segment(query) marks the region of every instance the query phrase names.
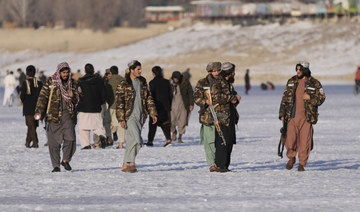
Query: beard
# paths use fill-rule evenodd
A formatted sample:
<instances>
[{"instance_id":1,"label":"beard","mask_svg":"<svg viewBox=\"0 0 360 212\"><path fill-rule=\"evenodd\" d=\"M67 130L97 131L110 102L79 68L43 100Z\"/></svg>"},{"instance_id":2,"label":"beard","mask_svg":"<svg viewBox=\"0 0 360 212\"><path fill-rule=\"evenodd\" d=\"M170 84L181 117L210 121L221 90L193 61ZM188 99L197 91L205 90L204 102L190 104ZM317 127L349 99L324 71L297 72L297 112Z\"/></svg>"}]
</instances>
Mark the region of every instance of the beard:
<instances>
[{"instance_id":1,"label":"beard","mask_svg":"<svg viewBox=\"0 0 360 212\"><path fill-rule=\"evenodd\" d=\"M228 82L232 84L232 82L233 84L235 80L233 76L231 76L230 78L229 76Z\"/></svg>"},{"instance_id":2,"label":"beard","mask_svg":"<svg viewBox=\"0 0 360 212\"><path fill-rule=\"evenodd\" d=\"M302 76L297 76L298 79L302 79L304 76L304 74L300 75Z\"/></svg>"}]
</instances>

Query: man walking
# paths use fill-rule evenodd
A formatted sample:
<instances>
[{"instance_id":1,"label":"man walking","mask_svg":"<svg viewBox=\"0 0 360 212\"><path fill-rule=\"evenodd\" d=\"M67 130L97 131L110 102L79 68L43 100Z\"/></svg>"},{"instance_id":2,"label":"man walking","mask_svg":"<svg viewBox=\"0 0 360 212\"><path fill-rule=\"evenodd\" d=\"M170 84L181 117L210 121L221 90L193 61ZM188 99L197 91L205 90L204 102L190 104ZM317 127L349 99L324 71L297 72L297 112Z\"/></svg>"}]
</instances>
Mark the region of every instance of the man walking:
<instances>
[{"instance_id":1,"label":"man walking","mask_svg":"<svg viewBox=\"0 0 360 212\"><path fill-rule=\"evenodd\" d=\"M140 75L142 71L140 61L134 60L128 64L129 70L125 76L125 80L121 81L117 88L116 95L116 112L117 118L122 127L126 129L126 138L127 142L123 162L122 171L132 173L137 171L135 164L135 159L143 143L141 136L141 129L146 120L148 113L152 117L154 125L157 121L157 112L146 82L145 78Z\"/></svg>"},{"instance_id":2,"label":"man walking","mask_svg":"<svg viewBox=\"0 0 360 212\"><path fill-rule=\"evenodd\" d=\"M91 149L90 142L90 131L92 130L99 137L102 149L106 147L106 133L105 129L103 125L103 120L101 112L101 105L105 103L106 93L104 83L100 75L94 73L94 68L92 64L85 64L85 75L78 80L79 91L79 95L80 99L78 107L79 115L79 128L80 142L83 149Z\"/></svg>"},{"instance_id":3,"label":"man walking","mask_svg":"<svg viewBox=\"0 0 360 212\"><path fill-rule=\"evenodd\" d=\"M249 74L250 70L248 69L246 69L246 73L244 78L245 80L245 94L248 95L248 91L249 91L251 87L250 82L250 78Z\"/></svg>"},{"instance_id":4,"label":"man walking","mask_svg":"<svg viewBox=\"0 0 360 212\"><path fill-rule=\"evenodd\" d=\"M232 149L234 144L236 144L236 137L235 126L239 120L239 116L236 107L241 99L241 98L234 89L233 86L235 74L235 64L228 62L223 63L221 68L222 70L219 77L211 87L211 91L212 103L214 107L219 123L223 138L220 135L218 131L216 131L215 136L215 145L216 149L215 156L215 163L217 167L217 172L226 172L230 171L228 167L230 165Z\"/></svg>"},{"instance_id":5,"label":"man walking","mask_svg":"<svg viewBox=\"0 0 360 212\"><path fill-rule=\"evenodd\" d=\"M298 171L305 171L304 167L306 166L310 152L313 146L313 129L312 125L316 124L318 120L318 107L324 102L326 97L324 91L320 82L311 76L311 73L308 62L300 62L294 67L297 74L288 80L282 99L279 111L279 119L283 121L283 123L287 124L287 131L285 144L287 151L287 157L290 159L286 165L286 169L291 169L296 161L296 156L298 153L299 162Z\"/></svg>"},{"instance_id":6,"label":"man walking","mask_svg":"<svg viewBox=\"0 0 360 212\"><path fill-rule=\"evenodd\" d=\"M7 106L11 107L14 99L14 91L16 87L16 82L15 78L13 74L13 70L12 72L11 70L9 74L5 76L4 81L4 86L5 88L3 102L3 106L9 105Z\"/></svg>"},{"instance_id":7,"label":"man walking","mask_svg":"<svg viewBox=\"0 0 360 212\"><path fill-rule=\"evenodd\" d=\"M171 111L172 93L170 84L169 80L163 78L163 69L159 66L154 66L152 69L154 79L149 82L150 91L154 101L158 115L158 119L156 124L152 124L153 121L151 117L149 123L148 142L145 144L148 146L153 146L153 142L157 128L157 126L160 126L165 136L167 143L171 142Z\"/></svg>"},{"instance_id":8,"label":"man walking","mask_svg":"<svg viewBox=\"0 0 360 212\"><path fill-rule=\"evenodd\" d=\"M121 127L116 116L116 102L110 106L111 124L111 128L114 136L113 140L115 141L119 138L119 144L118 148L122 150L124 145L125 139L125 129ZM112 88L115 101L117 101L116 100L115 96L117 87L119 84L124 78L120 75L119 74L118 67L116 66L111 66L110 69L109 84L110 84Z\"/></svg>"},{"instance_id":9,"label":"man walking","mask_svg":"<svg viewBox=\"0 0 360 212\"><path fill-rule=\"evenodd\" d=\"M41 81L38 81L35 77L36 68L32 65L29 65L26 69L27 81L26 79L22 86L20 98L23 104L23 114L25 117L26 124L28 129L27 133L25 145L28 148L39 148L38 141L38 137L35 129L39 126L39 121L34 119L35 109L39 94L41 89L43 85ZM31 146L30 145L31 142L33 142Z\"/></svg>"},{"instance_id":10,"label":"man walking","mask_svg":"<svg viewBox=\"0 0 360 212\"><path fill-rule=\"evenodd\" d=\"M49 124L48 135L48 143L51 161L53 168L53 172L60 172L60 164L67 170L70 171L72 169L69 163L76 150L76 140L75 127L77 118L75 109L79 99L77 91L77 86L71 78L71 70L67 62L63 62L58 65L56 71L52 77L48 78L42 88L36 105L34 118L37 120L41 119L42 114L46 114L46 119ZM60 163L60 151L61 145L62 143L63 157Z\"/></svg>"},{"instance_id":11,"label":"man walking","mask_svg":"<svg viewBox=\"0 0 360 212\"><path fill-rule=\"evenodd\" d=\"M193 91L192 87L188 79L187 79L178 71L174 71L172 74L171 80L173 91L173 96L171 110L171 124L172 140L175 141L177 136L177 131L179 134L178 143L183 143L182 139L182 135L185 134L187 124L188 120L188 116L190 116L190 112L192 111L194 106ZM167 146L171 144L171 142L168 142L164 145Z\"/></svg>"},{"instance_id":12,"label":"man walking","mask_svg":"<svg viewBox=\"0 0 360 212\"><path fill-rule=\"evenodd\" d=\"M205 93L210 89L214 82L218 77L221 70L221 62L213 62L208 64L206 68L208 75L204 78L199 80L196 85L194 93L194 102L200 107L199 114L199 122L201 123L200 136L201 140L200 143L204 145L204 148L207 162L210 166L209 171L212 172L216 171L215 158L215 127L213 123L213 118L209 109L210 101Z\"/></svg>"}]
</instances>

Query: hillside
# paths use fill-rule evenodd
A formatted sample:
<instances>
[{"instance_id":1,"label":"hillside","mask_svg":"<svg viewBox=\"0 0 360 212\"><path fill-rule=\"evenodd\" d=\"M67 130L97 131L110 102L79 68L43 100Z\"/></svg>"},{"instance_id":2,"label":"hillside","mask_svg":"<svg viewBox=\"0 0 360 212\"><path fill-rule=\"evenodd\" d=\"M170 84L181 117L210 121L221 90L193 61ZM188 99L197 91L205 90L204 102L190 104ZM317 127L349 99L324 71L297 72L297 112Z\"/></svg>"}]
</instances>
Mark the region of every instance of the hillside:
<instances>
[{"instance_id":1,"label":"hillside","mask_svg":"<svg viewBox=\"0 0 360 212\"><path fill-rule=\"evenodd\" d=\"M10 69L14 70L19 67L25 68L29 64L33 64L50 74L54 71L57 64L63 61L68 61L73 69L82 69L86 62L93 63L96 69L103 71L112 65L118 65L121 70L125 69L128 62L133 59L137 59L143 63L143 75L150 79L151 75L150 70L153 65L161 65L165 71L165 76L169 77L174 70L182 71L189 67L191 71L193 84L206 74L205 70L206 64L210 61L233 61L237 66L237 84L243 84L243 76L246 68L251 69L251 78L255 84L268 80L282 85L289 76L294 74L294 64L300 60L306 60L310 62L310 68L315 76L329 83L352 83L356 66L360 64L359 58L360 52L360 25L353 23L322 23L299 22L285 25L274 24L246 27L227 25L207 25L199 23L190 27L182 28L152 37L124 46L115 47L110 49L85 53L73 52L54 52L53 49L39 51L27 50L12 52L1 50L0 65L1 70ZM46 39L34 37L34 42L38 42L37 39ZM103 39L104 44L112 39ZM89 40L90 45L98 40Z\"/></svg>"}]
</instances>

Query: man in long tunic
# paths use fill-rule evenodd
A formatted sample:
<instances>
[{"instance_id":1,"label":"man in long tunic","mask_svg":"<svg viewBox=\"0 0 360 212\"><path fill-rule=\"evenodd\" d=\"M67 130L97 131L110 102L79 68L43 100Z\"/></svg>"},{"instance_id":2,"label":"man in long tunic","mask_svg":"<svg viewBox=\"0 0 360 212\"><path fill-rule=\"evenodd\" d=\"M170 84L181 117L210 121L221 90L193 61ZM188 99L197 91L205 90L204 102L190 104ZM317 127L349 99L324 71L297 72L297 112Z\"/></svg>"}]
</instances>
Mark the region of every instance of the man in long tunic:
<instances>
[{"instance_id":1,"label":"man in long tunic","mask_svg":"<svg viewBox=\"0 0 360 212\"><path fill-rule=\"evenodd\" d=\"M128 64L129 72L125 74L125 79L121 81L117 88L116 95L116 112L117 118L122 127L126 130L125 137L126 135L126 148L123 161L122 171L132 173L137 171L135 164L135 159L139 151L143 144L143 141L141 135L141 129L146 120L148 113L152 117L154 125L157 121L157 114L154 102L153 101L145 78L141 76L141 63L135 60Z\"/></svg>"},{"instance_id":2,"label":"man in long tunic","mask_svg":"<svg viewBox=\"0 0 360 212\"><path fill-rule=\"evenodd\" d=\"M58 65L56 71L53 76L48 79L41 89L35 110L34 118L37 120L41 119L42 114L46 114L46 119L49 124L48 135L48 143L51 161L53 168L53 172L60 172L60 165L64 166L65 169L69 171L72 169L69 163L76 150L76 141L75 126L77 121L75 108L78 103L79 99L77 90L77 86L71 78L71 70L67 62L63 62ZM61 145L62 143L63 157L60 163L60 153Z\"/></svg>"},{"instance_id":3,"label":"man in long tunic","mask_svg":"<svg viewBox=\"0 0 360 212\"><path fill-rule=\"evenodd\" d=\"M214 82L218 77L221 70L221 62L213 62L208 64L206 68L208 75L204 78L199 80L196 85L194 93L194 102L200 107L199 114L199 122L201 123L200 136L201 140L200 143L204 145L205 154L207 162L210 166L208 171L212 172L216 171L215 158L215 150L216 152L215 143L215 127L213 123L213 118L209 109L210 101L207 96L206 93L210 88Z\"/></svg>"},{"instance_id":4,"label":"man in long tunic","mask_svg":"<svg viewBox=\"0 0 360 212\"><path fill-rule=\"evenodd\" d=\"M296 156L298 153L299 162L298 171L304 171L311 151L313 146L313 125L317 123L318 117L318 108L325 100L325 94L320 82L311 76L308 62L299 62L295 68L297 74L288 80L282 99L279 112L279 117L283 122L287 120L287 132L285 144L287 151L287 157L290 159L286 165L286 169L291 169L296 161Z\"/></svg>"}]
</instances>

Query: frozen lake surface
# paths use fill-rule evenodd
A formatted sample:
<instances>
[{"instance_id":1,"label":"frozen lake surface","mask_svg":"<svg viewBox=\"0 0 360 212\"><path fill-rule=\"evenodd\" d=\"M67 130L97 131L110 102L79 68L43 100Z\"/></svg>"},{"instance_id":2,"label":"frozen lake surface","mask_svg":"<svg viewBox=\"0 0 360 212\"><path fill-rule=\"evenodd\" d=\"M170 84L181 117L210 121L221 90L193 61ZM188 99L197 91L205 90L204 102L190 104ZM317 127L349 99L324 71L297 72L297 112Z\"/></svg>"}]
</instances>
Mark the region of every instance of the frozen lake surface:
<instances>
[{"instance_id":1,"label":"frozen lake surface","mask_svg":"<svg viewBox=\"0 0 360 212\"><path fill-rule=\"evenodd\" d=\"M26 126L21 107L0 107L0 134L1 138L0 153L0 211L178 211L356 211L360 210L360 153L360 116L359 112L360 96L353 95L353 86L324 86L327 97L325 102L319 109L319 122L314 127L314 149L311 153L305 172L297 172L297 162L292 170L285 170L286 158L280 159L277 155L277 147L279 139L281 123L278 119L278 111L284 87L278 87L273 91L261 91L259 87L253 87L249 96L245 96L243 87L236 88L243 98L237 109L240 114L240 121L237 127L237 144L233 147L231 167L232 172L224 173L209 173L203 146L199 144L198 106L194 109L184 139L184 144L175 144L169 148L162 147L165 141L162 131L158 128L154 147L143 147L136 160L138 172L133 174L120 172L124 150L115 149L116 145L104 149L80 150L80 143L77 137L78 148L70 164L74 171L68 172L62 168L61 173L51 173L52 168L47 147L42 146L47 140L41 125L37 130L40 142L40 149L25 149ZM147 139L148 128L146 122L142 134L145 143ZM0 89L0 97L2 100L4 88Z\"/></svg>"}]
</instances>

